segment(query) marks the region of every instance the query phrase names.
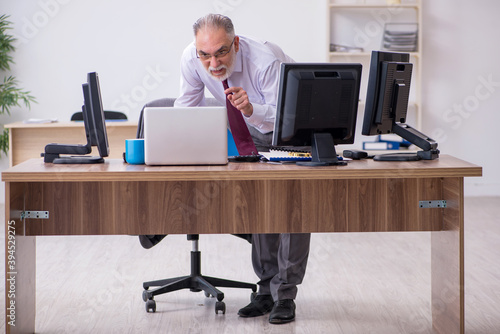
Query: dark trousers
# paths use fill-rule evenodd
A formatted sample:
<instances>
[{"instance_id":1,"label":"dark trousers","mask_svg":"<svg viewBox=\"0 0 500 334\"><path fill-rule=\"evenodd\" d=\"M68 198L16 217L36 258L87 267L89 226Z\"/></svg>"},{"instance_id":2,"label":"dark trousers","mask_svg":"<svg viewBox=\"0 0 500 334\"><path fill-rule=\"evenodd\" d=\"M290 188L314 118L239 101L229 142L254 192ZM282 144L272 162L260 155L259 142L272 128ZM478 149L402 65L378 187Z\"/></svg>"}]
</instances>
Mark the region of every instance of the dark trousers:
<instances>
[{"instance_id":1,"label":"dark trousers","mask_svg":"<svg viewBox=\"0 0 500 334\"><path fill-rule=\"evenodd\" d=\"M251 126L248 126L249 131L256 147L259 152L267 152L271 146L272 139L273 135L273 132L272 132L265 134L260 133L260 132Z\"/></svg>"},{"instance_id":2,"label":"dark trousers","mask_svg":"<svg viewBox=\"0 0 500 334\"><path fill-rule=\"evenodd\" d=\"M310 240L310 233L297 233L295 234L254 234L252 237L252 261L255 273L259 278L259 294L269 294L273 296L274 301L285 299L295 299L297 292L297 285L301 283L305 274L309 252Z\"/></svg>"},{"instance_id":3,"label":"dark trousers","mask_svg":"<svg viewBox=\"0 0 500 334\"><path fill-rule=\"evenodd\" d=\"M252 234L252 263L256 274L259 278L259 294L263 294L272 295L274 301L285 299L295 299L297 294L297 285L301 283L305 274L309 252L310 242L310 234L296 233L298 234ZM256 146L259 151L268 151L271 145L272 137L272 132L267 134L263 134L249 125L249 130Z\"/></svg>"}]
</instances>

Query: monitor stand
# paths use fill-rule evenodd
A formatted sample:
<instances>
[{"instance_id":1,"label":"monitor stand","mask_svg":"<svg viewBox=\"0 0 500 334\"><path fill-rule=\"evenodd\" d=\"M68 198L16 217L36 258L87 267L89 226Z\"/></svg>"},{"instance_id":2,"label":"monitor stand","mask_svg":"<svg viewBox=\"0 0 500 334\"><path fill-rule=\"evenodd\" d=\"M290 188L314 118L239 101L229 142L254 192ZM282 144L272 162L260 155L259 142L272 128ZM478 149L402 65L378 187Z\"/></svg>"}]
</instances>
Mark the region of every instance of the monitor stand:
<instances>
[{"instance_id":1,"label":"monitor stand","mask_svg":"<svg viewBox=\"0 0 500 334\"><path fill-rule=\"evenodd\" d=\"M54 164L93 164L104 163L104 159L102 157L98 156L62 156L64 157L55 158L53 161Z\"/></svg>"},{"instance_id":2,"label":"monitor stand","mask_svg":"<svg viewBox=\"0 0 500 334\"><path fill-rule=\"evenodd\" d=\"M76 144L47 144L45 147L45 151L41 155L44 159L44 163L65 164L92 164L103 163L104 159L99 156L90 156L86 154L91 153L91 144L84 145ZM61 156L61 154L66 154L66 156Z\"/></svg>"},{"instance_id":3,"label":"monitor stand","mask_svg":"<svg viewBox=\"0 0 500 334\"><path fill-rule=\"evenodd\" d=\"M408 161L429 160L433 160L439 158L439 150L435 149L436 150L423 151L419 151L411 153L391 153L376 155L373 158L373 160L378 161Z\"/></svg>"},{"instance_id":4,"label":"monitor stand","mask_svg":"<svg viewBox=\"0 0 500 334\"><path fill-rule=\"evenodd\" d=\"M440 151L437 149L438 143L419 131L406 124L396 122L393 124L392 131L394 133L405 139L411 143L423 149L423 151L419 151L412 153L391 153L374 156L373 160L380 161L405 161L428 160L438 159Z\"/></svg>"},{"instance_id":5,"label":"monitor stand","mask_svg":"<svg viewBox=\"0 0 500 334\"><path fill-rule=\"evenodd\" d=\"M394 153L382 154L373 156L373 160L378 161L413 161L422 160L418 157L416 152L412 152L414 153Z\"/></svg>"},{"instance_id":6,"label":"monitor stand","mask_svg":"<svg viewBox=\"0 0 500 334\"><path fill-rule=\"evenodd\" d=\"M338 159L336 152L334 143L333 138L330 133L314 133L312 137L312 142L311 151L312 161L301 161L296 163L297 165L304 166L310 166L314 167L319 166L343 166L347 165L347 162Z\"/></svg>"}]
</instances>

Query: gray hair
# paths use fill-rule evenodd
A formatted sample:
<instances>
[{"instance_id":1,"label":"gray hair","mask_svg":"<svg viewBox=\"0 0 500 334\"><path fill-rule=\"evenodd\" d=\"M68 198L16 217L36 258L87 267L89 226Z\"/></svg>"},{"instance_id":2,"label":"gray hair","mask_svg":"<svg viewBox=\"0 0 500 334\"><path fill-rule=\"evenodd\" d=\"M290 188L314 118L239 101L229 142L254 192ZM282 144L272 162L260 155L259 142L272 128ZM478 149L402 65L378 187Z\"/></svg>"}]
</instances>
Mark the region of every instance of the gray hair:
<instances>
[{"instance_id":1,"label":"gray hair","mask_svg":"<svg viewBox=\"0 0 500 334\"><path fill-rule=\"evenodd\" d=\"M224 29L230 38L233 38L235 35L234 27L232 22L230 18L226 16L219 14L209 14L205 16L198 19L193 25L193 29L195 37L196 37L199 31L206 28L220 28Z\"/></svg>"}]
</instances>

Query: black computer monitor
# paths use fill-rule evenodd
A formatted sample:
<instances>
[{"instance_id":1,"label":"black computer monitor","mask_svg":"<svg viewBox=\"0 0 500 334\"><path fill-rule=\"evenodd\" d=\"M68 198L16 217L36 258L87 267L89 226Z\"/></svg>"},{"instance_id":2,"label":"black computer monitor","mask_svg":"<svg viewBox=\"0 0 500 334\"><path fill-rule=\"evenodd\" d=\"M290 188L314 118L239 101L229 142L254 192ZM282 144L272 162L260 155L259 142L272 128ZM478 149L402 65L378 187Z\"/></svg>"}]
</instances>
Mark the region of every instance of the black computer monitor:
<instances>
[{"instance_id":1,"label":"black computer monitor","mask_svg":"<svg viewBox=\"0 0 500 334\"><path fill-rule=\"evenodd\" d=\"M90 88L87 82L82 84L82 88L84 99L84 103L82 106L82 114L87 140L87 145L95 147L97 146L97 139L95 133L95 126L93 122L91 98Z\"/></svg>"},{"instance_id":2,"label":"black computer monitor","mask_svg":"<svg viewBox=\"0 0 500 334\"><path fill-rule=\"evenodd\" d=\"M406 124L412 72L409 53L403 53L372 51L366 101L362 132L363 135L379 135L392 133L396 134L423 149L414 153L399 153L376 155L373 160L388 161L431 160L438 158L439 154L438 145L435 141L417 130Z\"/></svg>"},{"instance_id":3,"label":"black computer monitor","mask_svg":"<svg viewBox=\"0 0 500 334\"><path fill-rule=\"evenodd\" d=\"M87 82L82 85L84 100L82 111L87 144L83 145L79 144L57 144L53 143L45 146L45 151L42 155L44 156L44 162L59 164L85 164L104 163L103 157L109 156L109 149L101 97L97 73L89 73L87 77ZM89 156L92 150L92 146L96 146L99 152L99 156Z\"/></svg>"},{"instance_id":4,"label":"black computer monitor","mask_svg":"<svg viewBox=\"0 0 500 334\"><path fill-rule=\"evenodd\" d=\"M282 147L311 147L312 162L300 162L296 164L313 166L334 165L345 165L346 163L338 159L335 148L336 144L352 144L354 141L362 64L308 63L283 63L281 66L276 118L272 145Z\"/></svg>"},{"instance_id":5,"label":"black computer monitor","mask_svg":"<svg viewBox=\"0 0 500 334\"><path fill-rule=\"evenodd\" d=\"M88 73L87 80L88 85L89 85L91 101L92 113L91 113L93 120L94 126L91 130L91 136L94 131L94 136L97 142L96 142L100 157L107 157L109 154L109 147L106 126L104 112L103 108L98 75L95 71L90 73Z\"/></svg>"}]
</instances>

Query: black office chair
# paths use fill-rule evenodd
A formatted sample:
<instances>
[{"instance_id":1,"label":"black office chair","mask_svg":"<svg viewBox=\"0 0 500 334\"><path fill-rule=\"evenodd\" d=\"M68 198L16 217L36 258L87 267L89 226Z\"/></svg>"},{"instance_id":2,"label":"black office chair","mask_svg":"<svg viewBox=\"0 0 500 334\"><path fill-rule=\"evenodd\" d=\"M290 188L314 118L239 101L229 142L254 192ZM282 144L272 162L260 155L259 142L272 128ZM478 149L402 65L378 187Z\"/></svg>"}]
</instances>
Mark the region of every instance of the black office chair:
<instances>
[{"instance_id":1,"label":"black office chair","mask_svg":"<svg viewBox=\"0 0 500 334\"><path fill-rule=\"evenodd\" d=\"M127 115L122 112L105 110L104 112L104 116L106 120L127 120ZM83 121L83 115L81 111L77 112L75 112L71 117L70 121Z\"/></svg>"},{"instance_id":2,"label":"black office chair","mask_svg":"<svg viewBox=\"0 0 500 334\"><path fill-rule=\"evenodd\" d=\"M224 314L225 312L224 293L215 287L247 288L252 290L251 299L255 297L257 289L256 284L247 283L205 276L201 274L201 253L198 249L199 234L188 234L186 239L192 241L191 262L191 271L190 275L173 278L162 279L143 283L144 290L142 295L143 299L146 303L146 312L156 312L156 303L153 296L162 294L187 288L194 292L204 291L207 297L213 296L217 298L215 309L216 314L220 311ZM173 106L175 99L171 98L165 98L163 99L155 100L145 105L140 113L137 131L137 138L144 138L143 114L146 107L169 107ZM251 242L251 234L234 234L239 237ZM207 99L207 105L218 105L216 99ZM158 287L150 291L150 287Z\"/></svg>"}]
</instances>

